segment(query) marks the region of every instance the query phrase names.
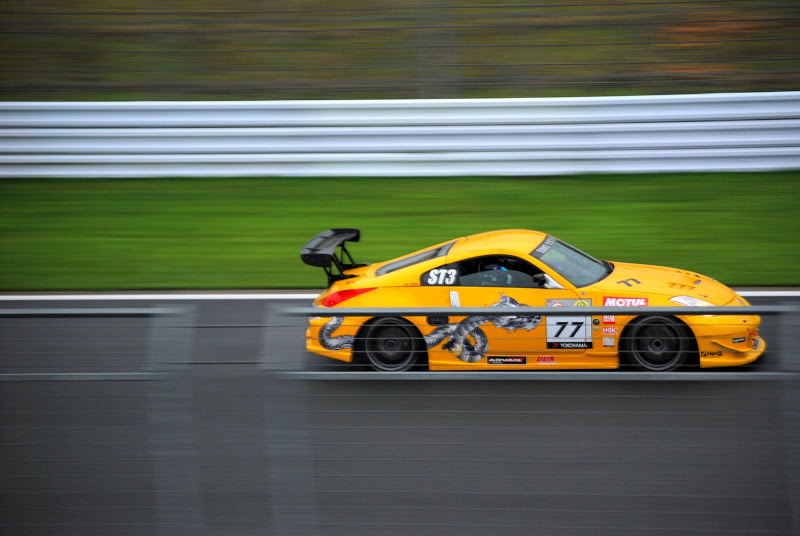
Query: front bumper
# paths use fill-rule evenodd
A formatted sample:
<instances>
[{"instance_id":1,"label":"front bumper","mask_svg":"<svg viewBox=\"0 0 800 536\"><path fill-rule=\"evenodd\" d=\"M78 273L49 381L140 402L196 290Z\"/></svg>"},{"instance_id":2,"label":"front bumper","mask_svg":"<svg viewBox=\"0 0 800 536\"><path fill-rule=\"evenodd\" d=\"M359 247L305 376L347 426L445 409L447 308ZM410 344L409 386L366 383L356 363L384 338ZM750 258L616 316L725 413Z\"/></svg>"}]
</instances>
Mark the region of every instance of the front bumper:
<instances>
[{"instance_id":1,"label":"front bumper","mask_svg":"<svg viewBox=\"0 0 800 536\"><path fill-rule=\"evenodd\" d=\"M766 341L758 334L761 320L759 316L694 316L683 318L693 331L696 339L699 353L699 363L701 368L709 368L746 365L755 361L763 354L767 346Z\"/></svg>"},{"instance_id":2,"label":"front bumper","mask_svg":"<svg viewBox=\"0 0 800 536\"><path fill-rule=\"evenodd\" d=\"M716 342L717 350L702 352L700 354L700 364L701 368L708 368L745 365L754 362L765 352L767 345L763 338L759 336L755 336L750 339L754 347L748 350L742 350L724 346Z\"/></svg>"}]
</instances>

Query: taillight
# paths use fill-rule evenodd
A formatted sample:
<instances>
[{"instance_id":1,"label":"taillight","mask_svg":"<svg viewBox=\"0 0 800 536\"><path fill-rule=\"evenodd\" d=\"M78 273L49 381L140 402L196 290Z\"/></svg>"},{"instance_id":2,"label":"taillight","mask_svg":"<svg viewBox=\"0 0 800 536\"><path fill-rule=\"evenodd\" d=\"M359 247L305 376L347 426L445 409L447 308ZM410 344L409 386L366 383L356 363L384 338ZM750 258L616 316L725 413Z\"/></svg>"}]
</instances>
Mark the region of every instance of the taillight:
<instances>
[{"instance_id":1,"label":"taillight","mask_svg":"<svg viewBox=\"0 0 800 536\"><path fill-rule=\"evenodd\" d=\"M359 289L352 289L334 292L325 297L322 302L322 305L326 307L333 307L347 300L370 291L375 290L375 288L363 288Z\"/></svg>"}]
</instances>

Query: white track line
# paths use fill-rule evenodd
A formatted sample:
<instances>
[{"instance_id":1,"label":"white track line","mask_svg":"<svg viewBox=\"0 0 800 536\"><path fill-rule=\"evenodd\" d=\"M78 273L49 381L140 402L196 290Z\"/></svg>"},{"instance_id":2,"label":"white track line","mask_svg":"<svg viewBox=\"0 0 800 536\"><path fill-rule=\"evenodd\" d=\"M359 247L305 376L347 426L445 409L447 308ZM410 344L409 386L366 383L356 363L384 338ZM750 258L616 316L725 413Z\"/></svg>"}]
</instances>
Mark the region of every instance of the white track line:
<instances>
[{"instance_id":1,"label":"white track line","mask_svg":"<svg viewBox=\"0 0 800 536\"><path fill-rule=\"evenodd\" d=\"M117 300L121 301L134 300L265 300L312 300L318 297L318 293L233 293L229 294L223 293L175 293L165 292L159 293L135 294L131 293L119 294L26 294L0 295L0 301L106 301ZM784 290L768 291L738 291L742 297L800 297L800 290Z\"/></svg>"},{"instance_id":2,"label":"white track line","mask_svg":"<svg viewBox=\"0 0 800 536\"><path fill-rule=\"evenodd\" d=\"M326 381L335 380L419 381L486 380L571 381L579 380L590 381L656 381L660 382L669 381L783 381L797 378L798 374L790 372L732 372L718 371L702 372L698 371L678 372L597 371L596 371L521 371L432 371L404 372L400 374L390 374L378 372L330 371L321 372L303 371L277 373L283 378L295 380L321 380Z\"/></svg>"},{"instance_id":3,"label":"white track line","mask_svg":"<svg viewBox=\"0 0 800 536\"><path fill-rule=\"evenodd\" d=\"M800 290L786 290L782 291L742 291L738 293L743 297L800 297Z\"/></svg>"},{"instance_id":4,"label":"white track line","mask_svg":"<svg viewBox=\"0 0 800 536\"><path fill-rule=\"evenodd\" d=\"M0 302L29 301L133 301L137 300L160 301L178 301L233 300L254 300L269 301L292 300L313 300L319 295L315 293L232 293L228 294L220 292L216 293L177 293L165 292L163 293L136 293L108 294L102 293L88 294L18 294L0 295ZM795 297L800 297L800 290L755 290L751 291L738 291L742 297L778 297L782 298Z\"/></svg>"},{"instance_id":5,"label":"white track line","mask_svg":"<svg viewBox=\"0 0 800 536\"><path fill-rule=\"evenodd\" d=\"M197 301L214 300L313 300L317 297L318 293L303 294L299 293L242 293L238 294L212 293L187 293L183 294L166 292L164 293L129 294L30 294L0 295L0 301L123 301L146 300L153 301L192 300Z\"/></svg>"}]
</instances>

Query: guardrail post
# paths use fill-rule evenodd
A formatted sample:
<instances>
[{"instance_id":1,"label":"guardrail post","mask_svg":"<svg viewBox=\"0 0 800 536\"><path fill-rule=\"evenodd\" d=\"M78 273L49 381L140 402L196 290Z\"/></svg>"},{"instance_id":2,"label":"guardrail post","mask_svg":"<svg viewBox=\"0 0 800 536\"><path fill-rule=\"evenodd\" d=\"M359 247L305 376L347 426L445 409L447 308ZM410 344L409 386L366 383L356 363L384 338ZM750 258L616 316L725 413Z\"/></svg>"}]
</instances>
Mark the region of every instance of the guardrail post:
<instances>
[{"instance_id":1,"label":"guardrail post","mask_svg":"<svg viewBox=\"0 0 800 536\"><path fill-rule=\"evenodd\" d=\"M286 536L315 536L318 532L315 486L314 455L307 421L306 382L287 378L274 373L267 373L269 394L266 412L268 420L266 441L269 458L273 513L271 534Z\"/></svg>"},{"instance_id":2,"label":"guardrail post","mask_svg":"<svg viewBox=\"0 0 800 536\"><path fill-rule=\"evenodd\" d=\"M148 382L148 422L151 433L150 451L153 462L154 483L161 534L202 536L206 531L196 464L196 451L193 440L192 398L187 373L190 357L190 349L195 321L195 307L180 308L178 314L156 315L151 318L147 367L151 371L172 373L168 380Z\"/></svg>"},{"instance_id":3,"label":"guardrail post","mask_svg":"<svg viewBox=\"0 0 800 536\"><path fill-rule=\"evenodd\" d=\"M783 415L785 471L787 500L792 518L792 534L800 534L800 361L798 354L796 341L800 332L800 313L785 313L778 316L779 334L779 355L781 371L786 373L786 379L782 382L783 392Z\"/></svg>"},{"instance_id":4,"label":"guardrail post","mask_svg":"<svg viewBox=\"0 0 800 536\"><path fill-rule=\"evenodd\" d=\"M264 326L262 330L262 336L261 353L259 357L259 368L263 369L270 368L270 353L272 349L277 321L279 316L276 312L275 308L268 304L264 308Z\"/></svg>"}]
</instances>

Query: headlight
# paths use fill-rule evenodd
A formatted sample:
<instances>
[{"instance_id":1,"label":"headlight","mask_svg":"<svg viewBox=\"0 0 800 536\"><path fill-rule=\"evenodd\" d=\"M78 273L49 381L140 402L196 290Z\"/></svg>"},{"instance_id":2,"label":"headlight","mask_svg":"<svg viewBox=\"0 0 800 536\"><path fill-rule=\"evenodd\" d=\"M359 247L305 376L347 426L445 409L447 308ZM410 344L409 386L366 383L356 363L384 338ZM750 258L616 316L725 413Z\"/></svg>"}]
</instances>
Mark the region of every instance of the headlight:
<instances>
[{"instance_id":1,"label":"headlight","mask_svg":"<svg viewBox=\"0 0 800 536\"><path fill-rule=\"evenodd\" d=\"M711 307L714 305L706 301L696 298L688 296L678 296L670 298L669 302L670 301L681 305L693 307Z\"/></svg>"}]
</instances>

